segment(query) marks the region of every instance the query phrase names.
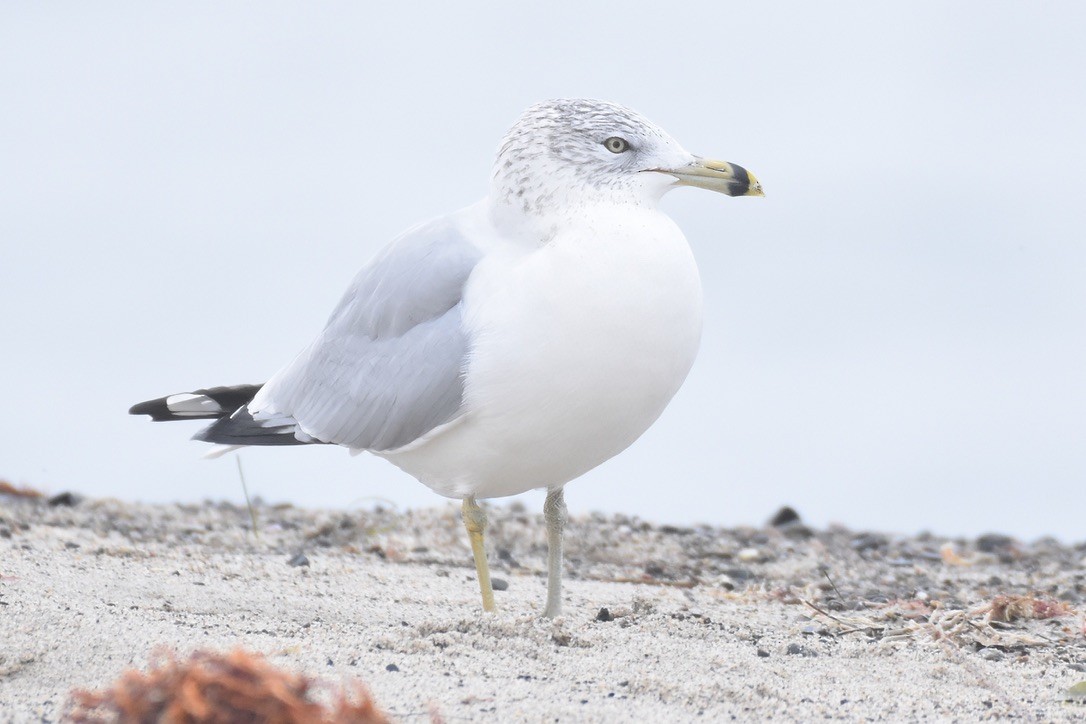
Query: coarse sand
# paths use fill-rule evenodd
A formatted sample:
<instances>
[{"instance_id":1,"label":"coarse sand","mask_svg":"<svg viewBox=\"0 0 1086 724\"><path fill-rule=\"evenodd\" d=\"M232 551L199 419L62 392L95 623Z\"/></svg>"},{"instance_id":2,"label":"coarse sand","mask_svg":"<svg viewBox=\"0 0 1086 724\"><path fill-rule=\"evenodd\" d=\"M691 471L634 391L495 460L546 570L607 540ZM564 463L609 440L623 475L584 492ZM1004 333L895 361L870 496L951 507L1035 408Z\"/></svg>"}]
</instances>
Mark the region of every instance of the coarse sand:
<instances>
[{"instance_id":1,"label":"coarse sand","mask_svg":"<svg viewBox=\"0 0 1086 724\"><path fill-rule=\"evenodd\" d=\"M179 653L247 647L280 666L336 685L361 680L393 720L526 722L907 720L970 721L989 718L1076 722L1086 717L1086 704L1067 691L1086 676L1083 616L1086 548L1044 539L1029 544L996 534L969 541L809 528L787 512L765 528L670 527L619 516L573 516L568 529L564 616L552 622L538 618L545 596L545 538L541 516L516 506L491 506L488 544L493 575L508 585L497 593L498 614L482 614L470 553L456 505L406 512L313 510L257 503L255 536L247 508L228 504L150 505L62 496L51 500L0 494L0 721L62 721L73 688L102 689L129 667L144 668L162 646Z\"/></svg>"}]
</instances>

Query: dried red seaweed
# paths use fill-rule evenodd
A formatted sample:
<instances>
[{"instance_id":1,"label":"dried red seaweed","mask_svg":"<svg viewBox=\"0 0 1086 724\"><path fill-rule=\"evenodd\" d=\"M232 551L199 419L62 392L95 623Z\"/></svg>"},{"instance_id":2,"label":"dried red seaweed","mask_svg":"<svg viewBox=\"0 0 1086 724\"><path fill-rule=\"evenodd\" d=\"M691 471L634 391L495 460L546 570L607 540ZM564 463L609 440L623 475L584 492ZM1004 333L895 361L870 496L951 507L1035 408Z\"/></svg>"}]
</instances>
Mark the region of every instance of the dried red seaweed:
<instances>
[{"instance_id":1,"label":"dried red seaweed","mask_svg":"<svg viewBox=\"0 0 1086 724\"><path fill-rule=\"evenodd\" d=\"M44 497L44 494L32 488L24 486L22 487L17 487L5 480L0 480L0 495L6 495L14 497L30 498L35 499Z\"/></svg>"},{"instance_id":2,"label":"dried red seaweed","mask_svg":"<svg viewBox=\"0 0 1086 724\"><path fill-rule=\"evenodd\" d=\"M1069 605L1065 603L1029 595L1000 595L995 597L989 606L988 618L990 621L1009 622L1016 620L1027 620L1034 619L1041 620L1061 617L1074 613Z\"/></svg>"},{"instance_id":3,"label":"dried red seaweed","mask_svg":"<svg viewBox=\"0 0 1086 724\"><path fill-rule=\"evenodd\" d=\"M239 648L227 653L199 651L182 660L169 651L158 654L147 672L128 670L105 692L74 691L72 695L73 705L69 714L71 721L93 724L106 722L176 724L225 724L266 722L270 724L387 724L388 720L377 708L361 684L356 684L350 694L340 690L334 710L327 708L312 698L315 682L307 677L277 668L260 656Z\"/></svg>"}]
</instances>

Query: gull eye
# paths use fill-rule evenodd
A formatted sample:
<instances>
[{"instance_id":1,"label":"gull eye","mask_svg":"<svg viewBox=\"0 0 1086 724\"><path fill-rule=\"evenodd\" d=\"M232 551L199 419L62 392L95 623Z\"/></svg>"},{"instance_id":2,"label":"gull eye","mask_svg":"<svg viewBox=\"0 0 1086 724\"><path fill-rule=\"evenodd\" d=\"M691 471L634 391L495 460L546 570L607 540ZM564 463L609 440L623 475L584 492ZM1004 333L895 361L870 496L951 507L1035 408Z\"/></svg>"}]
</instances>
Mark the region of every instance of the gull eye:
<instances>
[{"instance_id":1,"label":"gull eye","mask_svg":"<svg viewBox=\"0 0 1086 724\"><path fill-rule=\"evenodd\" d=\"M629 143L624 139L620 137L610 137L604 141L603 145L610 151L615 154L622 153L630 149Z\"/></svg>"}]
</instances>

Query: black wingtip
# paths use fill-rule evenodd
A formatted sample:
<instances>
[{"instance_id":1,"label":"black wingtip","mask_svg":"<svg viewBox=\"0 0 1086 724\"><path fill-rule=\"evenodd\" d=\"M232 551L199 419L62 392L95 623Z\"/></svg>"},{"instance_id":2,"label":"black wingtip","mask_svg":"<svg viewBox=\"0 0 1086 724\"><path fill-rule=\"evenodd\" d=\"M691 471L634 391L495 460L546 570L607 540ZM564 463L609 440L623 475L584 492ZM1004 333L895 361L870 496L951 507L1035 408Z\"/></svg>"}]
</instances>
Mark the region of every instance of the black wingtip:
<instances>
[{"instance_id":1,"label":"black wingtip","mask_svg":"<svg viewBox=\"0 0 1086 724\"><path fill-rule=\"evenodd\" d=\"M219 419L230 414L251 401L263 385L244 384L246 385L224 386L196 390L184 394L206 396L217 404L219 410L210 410L203 414L189 410L183 413L170 409L168 400L177 395L171 395L138 403L129 408L129 415L149 415L153 421L195 420L206 419Z\"/></svg>"},{"instance_id":2,"label":"black wingtip","mask_svg":"<svg viewBox=\"0 0 1086 724\"><path fill-rule=\"evenodd\" d=\"M167 397L163 397L138 403L129 408L128 414L133 415L141 415L145 414L151 416L152 421L168 421L176 418L169 410L166 403Z\"/></svg>"}]
</instances>

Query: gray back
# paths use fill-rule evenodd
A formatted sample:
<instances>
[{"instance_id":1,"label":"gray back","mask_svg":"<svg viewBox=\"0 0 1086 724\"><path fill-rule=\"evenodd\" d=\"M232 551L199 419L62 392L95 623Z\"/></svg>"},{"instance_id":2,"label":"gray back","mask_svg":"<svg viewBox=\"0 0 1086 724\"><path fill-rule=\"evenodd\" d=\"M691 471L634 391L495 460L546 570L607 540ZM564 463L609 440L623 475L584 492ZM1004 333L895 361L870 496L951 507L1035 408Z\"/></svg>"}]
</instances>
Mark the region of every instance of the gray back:
<instances>
[{"instance_id":1,"label":"gray back","mask_svg":"<svg viewBox=\"0 0 1086 724\"><path fill-rule=\"evenodd\" d=\"M359 273L332 314L324 330L296 359L268 382L249 407L254 416L290 416L306 434L317 439L356 448L379 451L399 448L456 416L463 397L463 365L470 345L462 329L461 292L481 253L460 233L453 215L411 229L388 246Z\"/></svg>"}]
</instances>

